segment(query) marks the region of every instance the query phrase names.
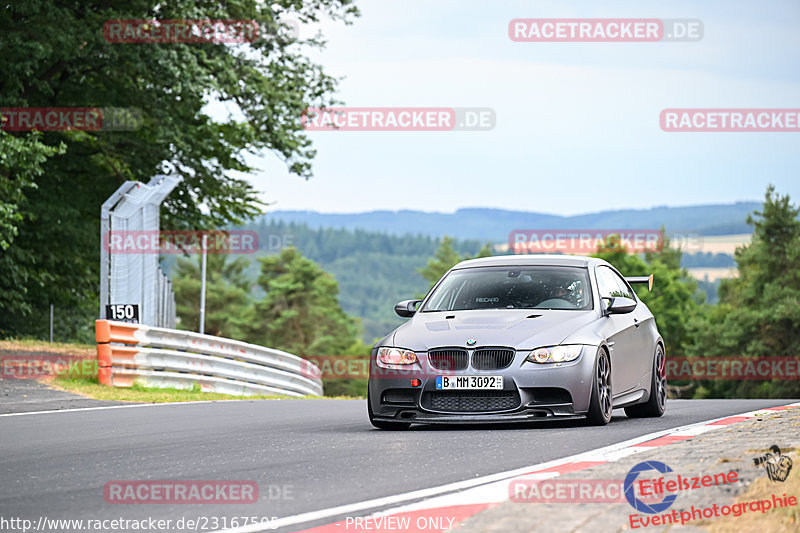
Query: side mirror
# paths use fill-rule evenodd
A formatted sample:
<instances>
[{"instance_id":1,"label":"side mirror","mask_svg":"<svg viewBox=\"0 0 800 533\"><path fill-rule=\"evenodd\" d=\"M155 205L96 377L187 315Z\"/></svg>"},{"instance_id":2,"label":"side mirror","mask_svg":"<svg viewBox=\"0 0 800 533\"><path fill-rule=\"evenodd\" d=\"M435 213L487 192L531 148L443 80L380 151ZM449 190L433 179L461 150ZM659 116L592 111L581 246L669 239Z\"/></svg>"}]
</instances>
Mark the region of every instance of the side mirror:
<instances>
[{"instance_id":1,"label":"side mirror","mask_svg":"<svg viewBox=\"0 0 800 533\"><path fill-rule=\"evenodd\" d=\"M632 312L636 308L637 302L631 299L624 297L611 297L605 311L605 314L624 314Z\"/></svg>"},{"instance_id":2,"label":"side mirror","mask_svg":"<svg viewBox=\"0 0 800 533\"><path fill-rule=\"evenodd\" d=\"M405 318L412 317L416 312L417 305L423 300L407 300L399 302L395 305L394 309L396 314L400 316Z\"/></svg>"}]
</instances>

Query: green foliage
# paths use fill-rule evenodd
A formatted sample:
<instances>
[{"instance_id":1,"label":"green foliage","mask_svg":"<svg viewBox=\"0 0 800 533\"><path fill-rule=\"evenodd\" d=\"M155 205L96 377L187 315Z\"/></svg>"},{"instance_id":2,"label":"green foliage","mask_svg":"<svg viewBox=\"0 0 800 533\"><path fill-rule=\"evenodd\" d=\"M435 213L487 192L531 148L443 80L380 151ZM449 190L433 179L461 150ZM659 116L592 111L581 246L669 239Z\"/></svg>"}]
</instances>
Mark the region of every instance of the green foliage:
<instances>
[{"instance_id":1,"label":"green foliage","mask_svg":"<svg viewBox=\"0 0 800 533\"><path fill-rule=\"evenodd\" d=\"M27 223L36 224L32 214L25 210L28 200L25 194L36 189L36 178L44 172L43 163L50 157L63 153L64 145L48 146L42 143L40 133L17 137L0 130L0 316L7 315L7 320L0 319L0 337L15 335L31 335L44 333L47 327L43 320L38 332L32 328L33 324L25 323L22 318L30 315L35 305L49 307L50 301L34 302L29 296L29 287L39 288L48 284L55 277L45 270L26 267L36 261L32 251L23 245L10 248L18 236L20 227ZM22 328L14 327L15 323L28 325Z\"/></svg>"},{"instance_id":2,"label":"green foliage","mask_svg":"<svg viewBox=\"0 0 800 533\"><path fill-rule=\"evenodd\" d=\"M301 255L296 248L288 247L276 256L261 258L261 274L257 282L265 293L264 299L255 303L255 311L247 338L263 346L278 347L297 355L346 355L348 350L356 341L358 330L358 323L346 315L337 302L338 285L335 279L320 268L317 264Z\"/></svg>"},{"instance_id":3,"label":"green foliage","mask_svg":"<svg viewBox=\"0 0 800 533\"><path fill-rule=\"evenodd\" d=\"M402 300L413 298L418 293L426 289L426 283L416 271L416 268L425 263L429 256L419 255L391 255L374 252L357 252L351 256L339 259L325 265L325 269L337 279L340 289L339 302L348 314L361 318L364 331L364 340L371 343L387 334L405 321L394 313L394 304Z\"/></svg>"},{"instance_id":4,"label":"green foliage","mask_svg":"<svg viewBox=\"0 0 800 533\"><path fill-rule=\"evenodd\" d=\"M454 247L454 239L448 236L444 236L433 258L430 259L425 267L417 270L429 282L430 288L451 268L456 264L464 260L492 256L491 244L487 244L482 248L478 252L474 257L466 256L461 256Z\"/></svg>"},{"instance_id":5,"label":"green foliage","mask_svg":"<svg viewBox=\"0 0 800 533\"><path fill-rule=\"evenodd\" d=\"M308 179L314 152L299 120L304 108L330 105L337 82L307 58L308 52L324 45L320 39L297 40L285 20L313 23L324 16L348 22L358 13L350 0L276 0L268 3L249 0L125 0L66 2L62 0L31 0L6 3L0 10L0 48L3 58L0 97L4 107L89 107L140 110L144 119L135 131L52 131L36 136L20 131L0 136L0 249L5 249L0 260L0 335L41 335L50 303L70 311L67 336L76 338L97 314L99 275L99 213L101 203L125 180L147 181L157 173L172 173L184 179L162 209L165 229L208 228L241 221L260 212L256 193L246 180L231 176L232 172L248 172L245 155L268 150L283 158L292 173ZM116 19L244 19L256 21L271 34L245 46L209 43L117 44L104 40L103 23ZM232 112L227 117L210 117L208 103L221 103Z\"/></svg>"},{"instance_id":6,"label":"green foliage","mask_svg":"<svg viewBox=\"0 0 800 533\"><path fill-rule=\"evenodd\" d=\"M366 397L367 393L368 380L364 378L343 379L337 376L331 379L324 379L323 382L325 396L331 396ZM345 359L356 360L361 364L356 365L356 368L361 368L368 369L371 346L367 344L361 339L357 339L347 350Z\"/></svg>"},{"instance_id":7,"label":"green foliage","mask_svg":"<svg viewBox=\"0 0 800 533\"><path fill-rule=\"evenodd\" d=\"M242 256L232 261L224 254L209 254L207 268L205 333L246 341L286 351L298 355L362 355L364 351L361 341L357 339L358 323L343 311L337 302L338 288L336 280L308 258L303 257L297 249L291 247L283 250L280 254L260 258L260 274L257 281L262 297L258 299L253 288L254 282L247 272L249 261ZM176 296L176 304L181 328L196 331L199 325L199 315L201 276L201 255L195 258L178 260L173 275L173 285Z\"/></svg>"},{"instance_id":8,"label":"green foliage","mask_svg":"<svg viewBox=\"0 0 800 533\"><path fill-rule=\"evenodd\" d=\"M789 196L777 195L773 186L769 186L761 209L746 219L754 229L751 244L737 249L735 255L740 277L722 281L719 291L720 304L713 307L707 316L692 323L693 345L691 354L702 356L742 356L767 357L796 356L800 350L800 236L800 223L797 219L800 209L791 204ZM710 397L766 397L777 398L796 397L800 392L800 382L775 380L770 382L740 381L716 381L704 383Z\"/></svg>"},{"instance_id":9,"label":"green foliage","mask_svg":"<svg viewBox=\"0 0 800 533\"><path fill-rule=\"evenodd\" d=\"M207 254L207 265L205 333L235 339L244 339L247 325L248 311L252 303L250 299L250 282L244 273L250 262L241 257L229 262L227 254ZM199 331L199 319L201 280L201 267L202 255L197 255L191 259L179 259L172 280L175 294L177 314L181 319L178 328L193 331Z\"/></svg>"},{"instance_id":10,"label":"green foliage","mask_svg":"<svg viewBox=\"0 0 800 533\"><path fill-rule=\"evenodd\" d=\"M339 287L339 303L347 314L361 318L364 333L362 339L370 345L404 322L393 310L394 303L426 292L430 284L416 271L424 266L440 245L440 239L422 235L394 235L370 231L335 228L311 228L305 224L274 221L266 216L242 227L258 233L261 254L275 253L282 243L291 244L337 279ZM474 240L458 240L451 243L459 254L473 255L479 252L482 243ZM258 276L258 268L251 266L247 273L254 279Z\"/></svg>"},{"instance_id":11,"label":"green foliage","mask_svg":"<svg viewBox=\"0 0 800 533\"><path fill-rule=\"evenodd\" d=\"M0 250L7 250L13 241L18 232L17 226L24 220L21 210L26 200L25 189L36 187L35 178L44 172L42 165L50 157L64 152L64 145L54 147L48 146L40 142L41 134L33 133L24 137L16 137L0 130Z\"/></svg>"},{"instance_id":12,"label":"green foliage","mask_svg":"<svg viewBox=\"0 0 800 533\"><path fill-rule=\"evenodd\" d=\"M206 309L205 330L208 334L237 339L286 351L297 355L338 356L363 360L368 359L370 347L357 337L359 324L342 310L337 301L338 289L336 281L312 261L304 257L294 248L286 248L278 255L261 258L258 282L262 298L258 299L248 269L251 262L243 257L231 260L224 254L208 254L207 262ZM198 331L199 319L202 256L190 259L179 259L174 267L172 276L180 328ZM331 396L362 396L366 394L366 379L350 379L340 376L324 380L325 394Z\"/></svg>"},{"instance_id":13,"label":"green foliage","mask_svg":"<svg viewBox=\"0 0 800 533\"><path fill-rule=\"evenodd\" d=\"M722 281L722 278L718 278L713 281L709 281L706 275L704 280L697 280L698 292L699 292L705 295L705 302L712 305L718 303L718 294L719 287Z\"/></svg>"},{"instance_id":14,"label":"green foliage","mask_svg":"<svg viewBox=\"0 0 800 533\"><path fill-rule=\"evenodd\" d=\"M272 219L270 215L266 215L257 220L241 226L241 229L256 231L259 236L260 250L276 250L279 243L296 246L306 256L323 265L327 265L339 259L351 257L359 253L374 253L394 256L433 255L440 243L440 239L425 235L404 234L400 235L359 229L332 228L328 227L315 228L303 223L281 221ZM451 241L457 252L467 254L475 253L480 247L479 241L473 240Z\"/></svg>"}]
</instances>

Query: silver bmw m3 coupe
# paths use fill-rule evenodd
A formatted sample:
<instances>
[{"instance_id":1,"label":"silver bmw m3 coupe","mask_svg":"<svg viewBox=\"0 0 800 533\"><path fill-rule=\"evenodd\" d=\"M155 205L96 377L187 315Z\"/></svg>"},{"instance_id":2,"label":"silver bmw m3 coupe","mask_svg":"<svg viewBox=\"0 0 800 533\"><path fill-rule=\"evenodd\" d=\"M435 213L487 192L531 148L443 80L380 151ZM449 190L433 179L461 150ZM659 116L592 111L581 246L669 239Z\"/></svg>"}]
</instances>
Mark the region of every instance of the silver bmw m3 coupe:
<instances>
[{"instance_id":1,"label":"silver bmw m3 coupe","mask_svg":"<svg viewBox=\"0 0 800 533\"><path fill-rule=\"evenodd\" d=\"M607 425L614 408L624 408L628 417L655 417L663 415L666 401L666 370L664 345L651 312L630 287L632 283L647 283L652 288L653 277L626 278L605 260L587 257L551 255L489 257L461 262L446 273L424 299L399 302L394 311L410 320L376 343L371 352L367 410L372 424L380 429L406 429L412 424L524 422L546 419L586 418L591 424Z\"/></svg>"}]
</instances>

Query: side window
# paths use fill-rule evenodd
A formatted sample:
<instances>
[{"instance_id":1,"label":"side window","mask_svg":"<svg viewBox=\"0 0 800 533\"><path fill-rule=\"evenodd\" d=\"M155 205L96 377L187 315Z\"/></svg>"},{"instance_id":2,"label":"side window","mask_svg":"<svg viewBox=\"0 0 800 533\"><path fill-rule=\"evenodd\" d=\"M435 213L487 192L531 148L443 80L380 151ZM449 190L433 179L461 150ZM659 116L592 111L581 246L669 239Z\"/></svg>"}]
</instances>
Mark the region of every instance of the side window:
<instances>
[{"instance_id":1,"label":"side window","mask_svg":"<svg viewBox=\"0 0 800 533\"><path fill-rule=\"evenodd\" d=\"M616 272L612 271L609 269L618 287L616 293L612 296L622 296L631 299L635 301L636 299L632 292L623 278L619 276Z\"/></svg>"},{"instance_id":2,"label":"side window","mask_svg":"<svg viewBox=\"0 0 800 533\"><path fill-rule=\"evenodd\" d=\"M609 268L604 266L599 266L596 271L599 292L601 297L613 297L618 296L625 297L636 300L634 296L623 279L615 272Z\"/></svg>"},{"instance_id":3,"label":"side window","mask_svg":"<svg viewBox=\"0 0 800 533\"><path fill-rule=\"evenodd\" d=\"M614 273L608 268L600 265L596 270L597 283L600 297L605 298L614 296L616 291L618 291L618 286L614 277Z\"/></svg>"}]
</instances>

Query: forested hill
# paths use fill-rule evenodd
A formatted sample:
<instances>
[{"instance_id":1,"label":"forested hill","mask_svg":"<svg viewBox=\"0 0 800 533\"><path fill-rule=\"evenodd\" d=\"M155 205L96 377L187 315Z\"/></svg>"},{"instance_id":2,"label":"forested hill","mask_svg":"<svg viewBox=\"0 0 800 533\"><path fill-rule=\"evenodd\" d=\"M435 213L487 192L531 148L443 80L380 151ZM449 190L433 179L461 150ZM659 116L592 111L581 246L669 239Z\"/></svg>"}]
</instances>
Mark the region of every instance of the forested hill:
<instances>
[{"instance_id":1,"label":"forested hill","mask_svg":"<svg viewBox=\"0 0 800 533\"><path fill-rule=\"evenodd\" d=\"M370 343L403 322L393 311L394 302L424 294L430 285L418 272L435 255L441 239L425 235L391 235L374 231L325 228L314 229L304 224L261 219L240 228L255 231L259 234L259 253L253 256L247 255L241 256L254 261L247 273L253 282L258 276L258 267L255 261L256 257L279 252L282 247L294 246L337 279L339 286L339 303L347 313L360 318L364 329L364 340ZM684 266L713 266L728 267L734 264L730 255L710 254L683 255ZM458 239L453 242L454 249L462 256L475 256L485 241ZM169 271L176 260L173 256L164 260L164 267Z\"/></svg>"},{"instance_id":2,"label":"forested hill","mask_svg":"<svg viewBox=\"0 0 800 533\"><path fill-rule=\"evenodd\" d=\"M390 235L362 230L324 229L313 229L303 224L272 221L262 219L240 228L257 231L259 238L259 255L276 253L284 246L294 246L337 279L339 286L339 303L346 312L361 319L364 330L364 339L371 343L404 322L393 312L393 305L400 300L412 298L427 293L429 284L418 272L435 253L440 243L438 238L422 235ZM456 240L453 247L462 255L475 255L485 243L475 240ZM258 276L258 269L254 265L249 272L253 280Z\"/></svg>"},{"instance_id":3,"label":"forested hill","mask_svg":"<svg viewBox=\"0 0 800 533\"><path fill-rule=\"evenodd\" d=\"M616 210L569 216L486 208L462 208L453 213L442 213L407 210L395 211L376 211L348 214L330 214L311 211L272 211L263 216L267 219L306 224L313 228L336 228L359 229L392 234L419 234L437 237L448 235L461 239L477 239L481 241L505 242L513 229L659 229L663 224L669 233L696 233L704 235L719 235L749 233L752 229L745 222L747 215L761 206L759 202L739 202L732 204L677 207L659 207L643 210ZM559 206L548 206L550 210ZM565 202L570 201L565 194Z\"/></svg>"}]
</instances>

